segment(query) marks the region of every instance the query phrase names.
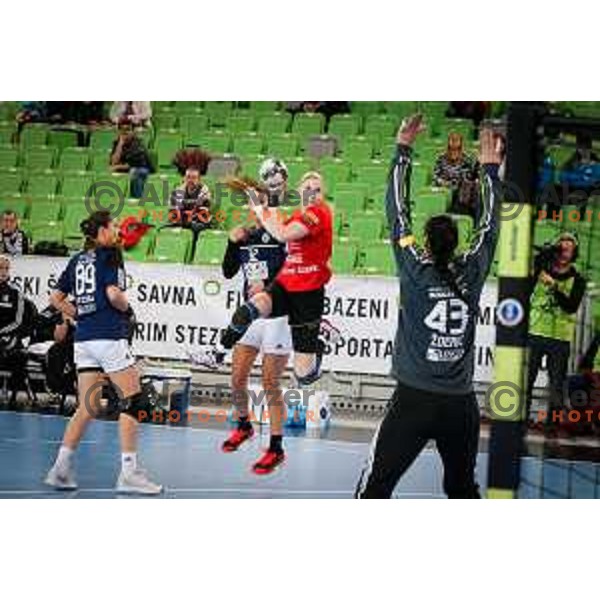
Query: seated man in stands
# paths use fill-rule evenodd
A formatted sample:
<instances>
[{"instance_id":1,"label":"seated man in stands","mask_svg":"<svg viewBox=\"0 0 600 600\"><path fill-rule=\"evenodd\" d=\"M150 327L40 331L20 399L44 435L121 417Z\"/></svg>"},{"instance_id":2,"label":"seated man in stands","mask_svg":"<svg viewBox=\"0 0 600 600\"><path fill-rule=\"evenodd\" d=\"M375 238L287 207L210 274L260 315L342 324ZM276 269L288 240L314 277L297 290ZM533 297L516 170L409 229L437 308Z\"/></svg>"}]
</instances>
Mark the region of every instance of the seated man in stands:
<instances>
[{"instance_id":1,"label":"seated man in stands","mask_svg":"<svg viewBox=\"0 0 600 600\"><path fill-rule=\"evenodd\" d=\"M178 211L179 217L172 224L193 230L192 255L194 255L198 237L201 231L210 227L211 223L211 194L207 185L201 181L201 168L193 165L186 168L182 184L173 191L170 199L171 209Z\"/></svg>"},{"instance_id":2,"label":"seated man in stands","mask_svg":"<svg viewBox=\"0 0 600 600\"><path fill-rule=\"evenodd\" d=\"M4 254L12 256L24 255L29 253L29 242L27 236L19 227L18 215L12 210L5 210L2 215L0 234L0 254Z\"/></svg>"},{"instance_id":3,"label":"seated man in stands","mask_svg":"<svg viewBox=\"0 0 600 600\"><path fill-rule=\"evenodd\" d=\"M110 161L112 171L117 172L129 172L131 181L130 190L131 196L135 198L141 198L145 182L147 177L154 169L149 153L144 143L133 131L131 125L127 122L122 122L119 126L119 134L113 145Z\"/></svg>"}]
</instances>

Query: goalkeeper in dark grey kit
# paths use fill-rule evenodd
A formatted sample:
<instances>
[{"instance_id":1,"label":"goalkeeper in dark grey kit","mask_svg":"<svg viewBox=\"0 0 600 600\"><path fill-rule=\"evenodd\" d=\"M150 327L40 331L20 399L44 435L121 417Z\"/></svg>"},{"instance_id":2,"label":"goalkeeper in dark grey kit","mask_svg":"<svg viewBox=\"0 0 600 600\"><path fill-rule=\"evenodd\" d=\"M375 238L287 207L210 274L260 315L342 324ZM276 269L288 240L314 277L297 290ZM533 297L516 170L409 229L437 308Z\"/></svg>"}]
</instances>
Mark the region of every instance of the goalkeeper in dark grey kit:
<instances>
[{"instance_id":1,"label":"goalkeeper in dark grey kit","mask_svg":"<svg viewBox=\"0 0 600 600\"><path fill-rule=\"evenodd\" d=\"M355 491L356 498L390 498L399 480L429 441L434 439L444 466L444 489L449 498L478 498L480 493L474 476L479 434L479 410L473 389L475 321L477 317L480 295L492 262L498 236L497 197L498 168L500 163L499 140L491 130L482 130L479 162L483 166L480 176L482 205L472 246L465 254L454 255L458 244L457 224L447 215L433 216L425 225L424 251L418 250L411 229L409 196L412 144L422 129L422 116L416 115L404 121L397 134L397 151L392 165L386 199L386 209L400 281L401 307L399 312L392 371L397 386L385 416L374 437L370 455Z\"/></svg>"}]
</instances>

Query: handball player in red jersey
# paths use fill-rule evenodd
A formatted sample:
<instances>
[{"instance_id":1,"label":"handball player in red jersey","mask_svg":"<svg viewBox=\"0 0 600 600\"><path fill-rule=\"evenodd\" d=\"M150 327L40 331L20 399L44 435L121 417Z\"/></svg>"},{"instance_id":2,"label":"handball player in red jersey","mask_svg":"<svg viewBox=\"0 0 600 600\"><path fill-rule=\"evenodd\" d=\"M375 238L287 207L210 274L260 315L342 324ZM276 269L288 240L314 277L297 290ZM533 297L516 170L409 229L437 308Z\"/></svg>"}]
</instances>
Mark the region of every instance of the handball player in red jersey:
<instances>
[{"instance_id":1,"label":"handball player in red jersey","mask_svg":"<svg viewBox=\"0 0 600 600\"><path fill-rule=\"evenodd\" d=\"M251 189L249 204L261 225L276 239L287 244L287 256L283 266L273 282L262 292L256 294L236 310L228 327L222 332L220 344L192 357L193 362L214 368L223 364L226 353L240 340L253 322L259 318L276 318L288 315L294 353L294 371L298 387L304 387L316 381L321 376L321 363L324 345L320 338L321 321L324 308L325 288L331 277L330 261L332 250L332 213L326 201L322 177L318 172L308 172L302 178L298 190L302 205L290 218L284 218L277 208L263 206L258 200L260 194Z\"/></svg>"}]
</instances>

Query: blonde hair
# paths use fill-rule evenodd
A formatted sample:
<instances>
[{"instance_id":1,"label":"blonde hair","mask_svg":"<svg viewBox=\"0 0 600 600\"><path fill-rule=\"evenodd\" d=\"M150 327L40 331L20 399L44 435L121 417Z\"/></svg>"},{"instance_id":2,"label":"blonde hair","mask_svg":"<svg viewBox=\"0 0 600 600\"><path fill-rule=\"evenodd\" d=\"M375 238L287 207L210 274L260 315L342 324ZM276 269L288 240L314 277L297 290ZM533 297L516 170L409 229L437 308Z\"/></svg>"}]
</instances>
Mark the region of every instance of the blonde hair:
<instances>
[{"instance_id":1,"label":"blonde hair","mask_svg":"<svg viewBox=\"0 0 600 600\"><path fill-rule=\"evenodd\" d=\"M299 182L299 186L306 182L307 180L312 179L319 179L321 183L321 198L324 202L326 198L326 188L324 179L322 175L318 171L312 170L314 171L308 171L303 174Z\"/></svg>"}]
</instances>

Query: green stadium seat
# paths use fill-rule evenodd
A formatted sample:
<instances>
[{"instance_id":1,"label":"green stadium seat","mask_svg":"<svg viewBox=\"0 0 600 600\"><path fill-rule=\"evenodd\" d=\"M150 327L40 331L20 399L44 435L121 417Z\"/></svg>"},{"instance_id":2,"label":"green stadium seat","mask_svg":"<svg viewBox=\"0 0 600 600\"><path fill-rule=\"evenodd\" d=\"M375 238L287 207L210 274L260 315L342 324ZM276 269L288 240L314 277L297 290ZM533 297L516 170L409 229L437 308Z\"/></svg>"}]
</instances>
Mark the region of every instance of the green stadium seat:
<instances>
[{"instance_id":1,"label":"green stadium seat","mask_svg":"<svg viewBox=\"0 0 600 600\"><path fill-rule=\"evenodd\" d=\"M418 196L414 196L414 200L418 205L420 211L432 215L436 215L446 213L449 207L450 198L447 190L440 190L439 192L419 193Z\"/></svg>"},{"instance_id":2,"label":"green stadium seat","mask_svg":"<svg viewBox=\"0 0 600 600\"><path fill-rule=\"evenodd\" d=\"M365 136L371 139L374 138L394 138L397 128L399 124L399 120L393 115L381 114L372 114L367 117L365 123Z\"/></svg>"},{"instance_id":3,"label":"green stadium seat","mask_svg":"<svg viewBox=\"0 0 600 600\"><path fill-rule=\"evenodd\" d=\"M87 148L80 148L75 147L71 148L66 148L61 152L58 168L61 172L66 173L83 172L87 171L90 161L90 155Z\"/></svg>"},{"instance_id":4,"label":"green stadium seat","mask_svg":"<svg viewBox=\"0 0 600 600\"><path fill-rule=\"evenodd\" d=\"M353 165L352 169L355 179L362 182L372 184L380 184L387 181L389 167L386 161L372 160L372 161L358 165Z\"/></svg>"},{"instance_id":5,"label":"green stadium seat","mask_svg":"<svg viewBox=\"0 0 600 600\"><path fill-rule=\"evenodd\" d=\"M342 211L349 214L355 213L359 213L365 209L365 201L364 190L362 192L360 190L356 191L351 189L342 191L338 189L335 194L334 199L335 211Z\"/></svg>"},{"instance_id":6,"label":"green stadium seat","mask_svg":"<svg viewBox=\"0 0 600 600\"><path fill-rule=\"evenodd\" d=\"M173 113L178 115L181 120L181 116L187 115L200 114L204 109L203 102L199 101L174 101L168 109L166 108L161 111L166 113L168 112Z\"/></svg>"},{"instance_id":7,"label":"green stadium seat","mask_svg":"<svg viewBox=\"0 0 600 600\"><path fill-rule=\"evenodd\" d=\"M214 130L216 131L207 132L202 136L200 144L202 148L207 150L211 155L221 155L229 153L231 146L231 138L228 132L220 130Z\"/></svg>"},{"instance_id":8,"label":"green stadium seat","mask_svg":"<svg viewBox=\"0 0 600 600\"><path fill-rule=\"evenodd\" d=\"M4 170L7 169L15 169L18 165L18 150L10 147L2 147L0 150L0 169Z\"/></svg>"},{"instance_id":9,"label":"green stadium seat","mask_svg":"<svg viewBox=\"0 0 600 600\"><path fill-rule=\"evenodd\" d=\"M349 182L351 174L350 164L347 162L339 159L331 158L322 158L319 166L319 170L324 179L326 190L335 197L335 191L338 184Z\"/></svg>"},{"instance_id":10,"label":"green stadium seat","mask_svg":"<svg viewBox=\"0 0 600 600\"><path fill-rule=\"evenodd\" d=\"M9 195L16 195L21 192L22 184L22 177L21 173L17 172L5 172L0 174L0 196Z\"/></svg>"},{"instance_id":11,"label":"green stadium seat","mask_svg":"<svg viewBox=\"0 0 600 600\"><path fill-rule=\"evenodd\" d=\"M419 190L430 187L432 183L433 173L432 168L423 165L415 164L414 163L411 175L411 187L413 192L413 196L418 200L420 196Z\"/></svg>"},{"instance_id":12,"label":"green stadium seat","mask_svg":"<svg viewBox=\"0 0 600 600\"><path fill-rule=\"evenodd\" d=\"M208 116L211 128L223 129L226 127L228 119L232 111L232 104L228 101L223 102L219 101L209 101L204 103L204 113Z\"/></svg>"},{"instance_id":13,"label":"green stadium seat","mask_svg":"<svg viewBox=\"0 0 600 600\"><path fill-rule=\"evenodd\" d=\"M389 276L393 276L397 274L397 269L393 253L393 249L391 243L382 242L380 243L368 243L360 247L357 271L362 274L370 275Z\"/></svg>"},{"instance_id":14,"label":"green stadium seat","mask_svg":"<svg viewBox=\"0 0 600 600\"><path fill-rule=\"evenodd\" d=\"M357 263L357 250L355 245L351 243L334 242L331 262L333 271L336 275L346 275L353 274Z\"/></svg>"},{"instance_id":15,"label":"green stadium seat","mask_svg":"<svg viewBox=\"0 0 600 600\"><path fill-rule=\"evenodd\" d=\"M98 149L105 149L109 152L118 136L117 130L113 128L108 129L98 129L92 132L90 136L90 147L95 150Z\"/></svg>"},{"instance_id":16,"label":"green stadium seat","mask_svg":"<svg viewBox=\"0 0 600 600\"><path fill-rule=\"evenodd\" d=\"M169 112L165 112L153 115L152 122L153 126L156 131L173 130L177 130L179 123L177 114Z\"/></svg>"},{"instance_id":17,"label":"green stadium seat","mask_svg":"<svg viewBox=\"0 0 600 600\"><path fill-rule=\"evenodd\" d=\"M221 265L223 260L227 244L228 237L227 234L207 231L200 234L194 260L194 264L205 265Z\"/></svg>"},{"instance_id":18,"label":"green stadium seat","mask_svg":"<svg viewBox=\"0 0 600 600\"><path fill-rule=\"evenodd\" d=\"M152 254L155 237L155 230L151 229L143 236L136 246L125 251L124 252L125 261L126 260L137 262L144 262L148 260L152 260Z\"/></svg>"},{"instance_id":19,"label":"green stadium seat","mask_svg":"<svg viewBox=\"0 0 600 600\"><path fill-rule=\"evenodd\" d=\"M157 152L158 167L171 167L174 158L176 154L182 147L183 142L181 133L177 132L158 132L155 139L154 147Z\"/></svg>"},{"instance_id":20,"label":"green stadium seat","mask_svg":"<svg viewBox=\"0 0 600 600\"><path fill-rule=\"evenodd\" d=\"M110 159L111 153L109 149L103 148L98 148L94 149L91 149L89 154L90 158L89 169L96 172L104 172L110 169Z\"/></svg>"},{"instance_id":21,"label":"green stadium seat","mask_svg":"<svg viewBox=\"0 0 600 600\"><path fill-rule=\"evenodd\" d=\"M266 139L267 149L269 156L280 158L286 162L286 158L292 158L297 156L299 147L298 138L293 134L285 133L269 135Z\"/></svg>"},{"instance_id":22,"label":"green stadium seat","mask_svg":"<svg viewBox=\"0 0 600 600\"><path fill-rule=\"evenodd\" d=\"M59 179L54 175L39 174L35 175L30 175L27 180L25 191L27 195L45 197L56 195L59 183Z\"/></svg>"},{"instance_id":23,"label":"green stadium seat","mask_svg":"<svg viewBox=\"0 0 600 600\"><path fill-rule=\"evenodd\" d=\"M473 220L470 216L464 215L451 215L458 227L459 237L459 242L457 252L466 252L469 248L472 240L473 232Z\"/></svg>"},{"instance_id":24,"label":"green stadium seat","mask_svg":"<svg viewBox=\"0 0 600 600\"><path fill-rule=\"evenodd\" d=\"M344 142L349 138L359 134L361 125L361 120L360 116L352 114L343 114L341 115L334 115L331 119L328 128L328 133L337 137Z\"/></svg>"},{"instance_id":25,"label":"green stadium seat","mask_svg":"<svg viewBox=\"0 0 600 600\"><path fill-rule=\"evenodd\" d=\"M369 214L365 212L360 212L356 213L349 213L346 234L352 239L359 240L364 243L367 242L381 240L383 235L383 225L382 216L377 214Z\"/></svg>"},{"instance_id":26,"label":"green stadium seat","mask_svg":"<svg viewBox=\"0 0 600 600\"><path fill-rule=\"evenodd\" d=\"M22 161L24 166L29 170L36 170L40 171L45 170L49 170L53 168L56 152L56 148L44 147L26 148L22 155Z\"/></svg>"},{"instance_id":27,"label":"green stadium seat","mask_svg":"<svg viewBox=\"0 0 600 600\"><path fill-rule=\"evenodd\" d=\"M384 102L384 109L386 114L393 116L396 120L398 126L404 118L418 112L417 102L413 101L395 101L393 102Z\"/></svg>"},{"instance_id":28,"label":"green stadium seat","mask_svg":"<svg viewBox=\"0 0 600 600\"><path fill-rule=\"evenodd\" d=\"M63 177L60 192L65 198L75 198L80 199L86 197L94 181L94 177L88 176L76 175L72 174L68 174Z\"/></svg>"},{"instance_id":29,"label":"green stadium seat","mask_svg":"<svg viewBox=\"0 0 600 600\"><path fill-rule=\"evenodd\" d=\"M288 168L288 185L295 189L304 174L314 168L311 162L301 157L293 158L291 156L289 161L285 161Z\"/></svg>"},{"instance_id":30,"label":"green stadium seat","mask_svg":"<svg viewBox=\"0 0 600 600\"><path fill-rule=\"evenodd\" d=\"M264 140L262 136L255 134L238 135L233 138L233 152L239 156L256 156L264 154Z\"/></svg>"},{"instance_id":31,"label":"green stadium seat","mask_svg":"<svg viewBox=\"0 0 600 600\"><path fill-rule=\"evenodd\" d=\"M265 114L269 114L278 111L280 107L280 103L277 101L250 101L249 104L249 110L258 115Z\"/></svg>"},{"instance_id":32,"label":"green stadium seat","mask_svg":"<svg viewBox=\"0 0 600 600\"><path fill-rule=\"evenodd\" d=\"M356 164L364 163L371 160L373 157L373 143L365 137L361 136L347 139L344 143L342 151L343 157L351 163Z\"/></svg>"},{"instance_id":33,"label":"green stadium seat","mask_svg":"<svg viewBox=\"0 0 600 600\"><path fill-rule=\"evenodd\" d=\"M185 142L187 144L199 144L202 137L209 128L208 116L203 114L196 115L186 115L180 117L180 128L184 136Z\"/></svg>"},{"instance_id":34,"label":"green stadium seat","mask_svg":"<svg viewBox=\"0 0 600 600\"><path fill-rule=\"evenodd\" d=\"M50 242L63 243L63 231L62 224L56 220L51 220L43 223L39 222L32 222L30 228L33 244L36 245L41 242Z\"/></svg>"},{"instance_id":35,"label":"green stadium seat","mask_svg":"<svg viewBox=\"0 0 600 600\"><path fill-rule=\"evenodd\" d=\"M185 263L189 258L191 248L192 230L175 227L169 228L161 229L156 235L152 261L159 262Z\"/></svg>"},{"instance_id":36,"label":"green stadium seat","mask_svg":"<svg viewBox=\"0 0 600 600\"><path fill-rule=\"evenodd\" d=\"M30 207L29 218L33 226L47 224L50 222L56 222L60 220L61 207L61 203L49 200L42 200L34 199L36 200L31 202Z\"/></svg>"},{"instance_id":37,"label":"green stadium seat","mask_svg":"<svg viewBox=\"0 0 600 600\"><path fill-rule=\"evenodd\" d=\"M14 144L16 137L16 129L14 123L0 123L0 146L11 146Z\"/></svg>"},{"instance_id":38,"label":"green stadium seat","mask_svg":"<svg viewBox=\"0 0 600 600\"><path fill-rule=\"evenodd\" d=\"M297 135L302 139L313 135L317 135L323 133L325 124L325 116L319 113L297 113L294 118L291 131Z\"/></svg>"},{"instance_id":39,"label":"green stadium seat","mask_svg":"<svg viewBox=\"0 0 600 600\"><path fill-rule=\"evenodd\" d=\"M29 207L29 203L27 199L21 196L8 196L0 195L0 213L6 210L13 210L18 216L21 221L25 220L28 216Z\"/></svg>"},{"instance_id":40,"label":"green stadium seat","mask_svg":"<svg viewBox=\"0 0 600 600\"><path fill-rule=\"evenodd\" d=\"M78 135L77 131L71 130L51 130L48 132L47 141L47 145L62 150L71 147L76 147L78 144Z\"/></svg>"},{"instance_id":41,"label":"green stadium seat","mask_svg":"<svg viewBox=\"0 0 600 600\"><path fill-rule=\"evenodd\" d=\"M237 111L230 116L229 117L226 123L226 130L234 134L242 134L254 131L256 122L255 115L249 111L246 110L242 111Z\"/></svg>"},{"instance_id":42,"label":"green stadium seat","mask_svg":"<svg viewBox=\"0 0 600 600\"><path fill-rule=\"evenodd\" d=\"M257 131L260 133L270 136L274 134L281 134L286 133L289 129L291 121L291 115L286 112L277 112L275 113L269 114L259 117Z\"/></svg>"},{"instance_id":43,"label":"green stadium seat","mask_svg":"<svg viewBox=\"0 0 600 600\"><path fill-rule=\"evenodd\" d=\"M24 127L19 136L19 143L25 148L34 146L33 147L45 146L47 142L48 132L49 129L47 125L43 124L29 124Z\"/></svg>"},{"instance_id":44,"label":"green stadium seat","mask_svg":"<svg viewBox=\"0 0 600 600\"><path fill-rule=\"evenodd\" d=\"M80 223L90 215L84 202L66 202L65 205L63 223L63 233L65 239L80 240L83 238L80 228Z\"/></svg>"}]
</instances>

